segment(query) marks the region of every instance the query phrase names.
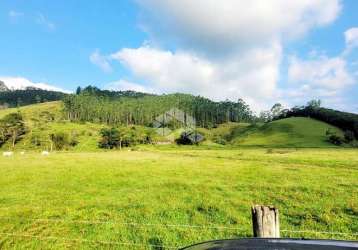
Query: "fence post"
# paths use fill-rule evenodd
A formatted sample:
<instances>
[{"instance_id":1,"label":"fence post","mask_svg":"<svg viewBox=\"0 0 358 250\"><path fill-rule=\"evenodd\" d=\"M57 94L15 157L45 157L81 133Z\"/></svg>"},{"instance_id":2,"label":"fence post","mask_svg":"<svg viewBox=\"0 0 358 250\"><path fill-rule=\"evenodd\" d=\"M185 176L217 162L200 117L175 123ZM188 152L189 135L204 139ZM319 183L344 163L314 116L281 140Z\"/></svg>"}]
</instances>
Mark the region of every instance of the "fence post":
<instances>
[{"instance_id":1,"label":"fence post","mask_svg":"<svg viewBox=\"0 0 358 250\"><path fill-rule=\"evenodd\" d=\"M279 219L279 214L278 209L272 206L266 206L256 205L252 207L252 213L253 231L254 237L271 238L279 238L280 236Z\"/></svg>"}]
</instances>

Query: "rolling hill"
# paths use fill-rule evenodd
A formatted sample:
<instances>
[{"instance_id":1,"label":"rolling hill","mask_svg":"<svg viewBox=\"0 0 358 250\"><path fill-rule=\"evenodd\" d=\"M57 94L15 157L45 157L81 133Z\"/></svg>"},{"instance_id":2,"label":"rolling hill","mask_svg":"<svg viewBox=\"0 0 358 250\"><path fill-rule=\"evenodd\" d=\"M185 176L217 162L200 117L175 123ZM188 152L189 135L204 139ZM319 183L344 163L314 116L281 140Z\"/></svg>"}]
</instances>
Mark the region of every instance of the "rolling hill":
<instances>
[{"instance_id":1,"label":"rolling hill","mask_svg":"<svg viewBox=\"0 0 358 250\"><path fill-rule=\"evenodd\" d=\"M23 139L17 143L15 149L18 150L49 150L49 134L59 132L64 132L77 137L76 140L78 140L78 144L72 148L72 150L79 151L90 151L96 149L99 138L98 132L104 125L89 123L75 123L63 120L63 107L62 102L58 101L54 102L50 102L30 105L18 108L12 108L0 110L0 119L8 114L20 111L27 127L27 132ZM3 150L9 150L11 147L7 141L0 149ZM39 141L38 145L34 145L33 140L37 140Z\"/></svg>"},{"instance_id":2,"label":"rolling hill","mask_svg":"<svg viewBox=\"0 0 358 250\"><path fill-rule=\"evenodd\" d=\"M266 124L250 125L243 127L234 128L231 132L231 143L235 145L250 146L284 147L332 147L333 145L327 141L325 133L327 129L337 132L337 134L343 136L343 132L338 128L323 122L314 119L302 117L293 117L274 121Z\"/></svg>"},{"instance_id":3,"label":"rolling hill","mask_svg":"<svg viewBox=\"0 0 358 250\"><path fill-rule=\"evenodd\" d=\"M338 132L336 133L342 136L343 132L338 128L323 122L314 119L301 117L292 117L263 124L263 123L252 124L246 123L226 123L212 129L199 128L198 131L205 136L206 140L203 144L212 145L226 144L230 146L288 147L336 147L327 141L325 133L327 129ZM63 106L61 101L30 105L18 108L12 108L0 110L0 119L10 113L20 111L24 118L26 125L28 131L22 140L17 143L16 150L45 150L49 148L48 138L49 134L57 132L64 132L75 136L79 143L70 150L85 151L96 150L99 137L99 130L106 125L87 122L83 123L66 121L62 112ZM168 141L173 141L173 137L178 136L181 130L175 131L168 136ZM5 143L1 149L6 150L10 149L9 143ZM44 141L38 145L34 145L33 141L38 139Z\"/></svg>"}]
</instances>

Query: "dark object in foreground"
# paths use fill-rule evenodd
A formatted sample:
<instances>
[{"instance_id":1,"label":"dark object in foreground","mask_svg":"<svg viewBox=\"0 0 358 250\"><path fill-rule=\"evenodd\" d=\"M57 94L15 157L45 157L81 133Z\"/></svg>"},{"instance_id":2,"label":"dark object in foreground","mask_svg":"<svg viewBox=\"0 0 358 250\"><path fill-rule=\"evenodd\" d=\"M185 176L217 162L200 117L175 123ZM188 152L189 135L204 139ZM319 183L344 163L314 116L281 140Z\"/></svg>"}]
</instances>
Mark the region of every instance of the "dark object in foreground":
<instances>
[{"instance_id":1,"label":"dark object in foreground","mask_svg":"<svg viewBox=\"0 0 358 250\"><path fill-rule=\"evenodd\" d=\"M220 240L202 243L183 248L183 250L264 250L262 249L269 250L349 250L358 249L358 242L350 241L322 240L311 240L289 239L265 238L248 238L244 239Z\"/></svg>"}]
</instances>

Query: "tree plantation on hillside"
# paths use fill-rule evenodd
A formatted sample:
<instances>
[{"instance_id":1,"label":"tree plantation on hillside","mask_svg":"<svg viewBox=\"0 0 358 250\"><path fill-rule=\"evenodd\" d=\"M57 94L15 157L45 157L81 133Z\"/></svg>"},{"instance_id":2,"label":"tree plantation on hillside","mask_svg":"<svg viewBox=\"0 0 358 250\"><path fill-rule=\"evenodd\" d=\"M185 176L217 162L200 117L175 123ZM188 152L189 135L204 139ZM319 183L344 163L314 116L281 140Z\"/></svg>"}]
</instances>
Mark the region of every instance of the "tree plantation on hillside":
<instances>
[{"instance_id":1,"label":"tree plantation on hillside","mask_svg":"<svg viewBox=\"0 0 358 250\"><path fill-rule=\"evenodd\" d=\"M69 120L74 121L83 121L103 123L107 124L136 125L143 125L150 126L157 116L173 108L177 108L185 112L196 119L196 125L200 127L212 127L225 122L250 122L256 119L249 107L244 101L240 99L236 102L229 101L217 102L212 101L206 98L185 94L153 95L149 95L145 94L141 95L128 95L115 95L111 92L107 91L100 91L91 87L81 91L79 95L69 95L64 99L65 111Z\"/></svg>"}]
</instances>

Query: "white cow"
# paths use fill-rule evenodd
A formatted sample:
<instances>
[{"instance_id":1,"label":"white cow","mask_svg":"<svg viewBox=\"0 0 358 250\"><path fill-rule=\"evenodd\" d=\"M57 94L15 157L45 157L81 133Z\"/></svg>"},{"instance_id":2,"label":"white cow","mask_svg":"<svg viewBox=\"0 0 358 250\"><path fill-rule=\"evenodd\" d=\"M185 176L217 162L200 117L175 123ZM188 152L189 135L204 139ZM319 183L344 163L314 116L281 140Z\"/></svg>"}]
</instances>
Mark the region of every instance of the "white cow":
<instances>
[{"instance_id":1,"label":"white cow","mask_svg":"<svg viewBox=\"0 0 358 250\"><path fill-rule=\"evenodd\" d=\"M13 154L13 152L9 151L5 151L4 153L3 151L3 156L6 157L11 157Z\"/></svg>"},{"instance_id":2,"label":"white cow","mask_svg":"<svg viewBox=\"0 0 358 250\"><path fill-rule=\"evenodd\" d=\"M50 155L49 154L49 152L47 151L43 151L42 150L41 155L46 156Z\"/></svg>"}]
</instances>

